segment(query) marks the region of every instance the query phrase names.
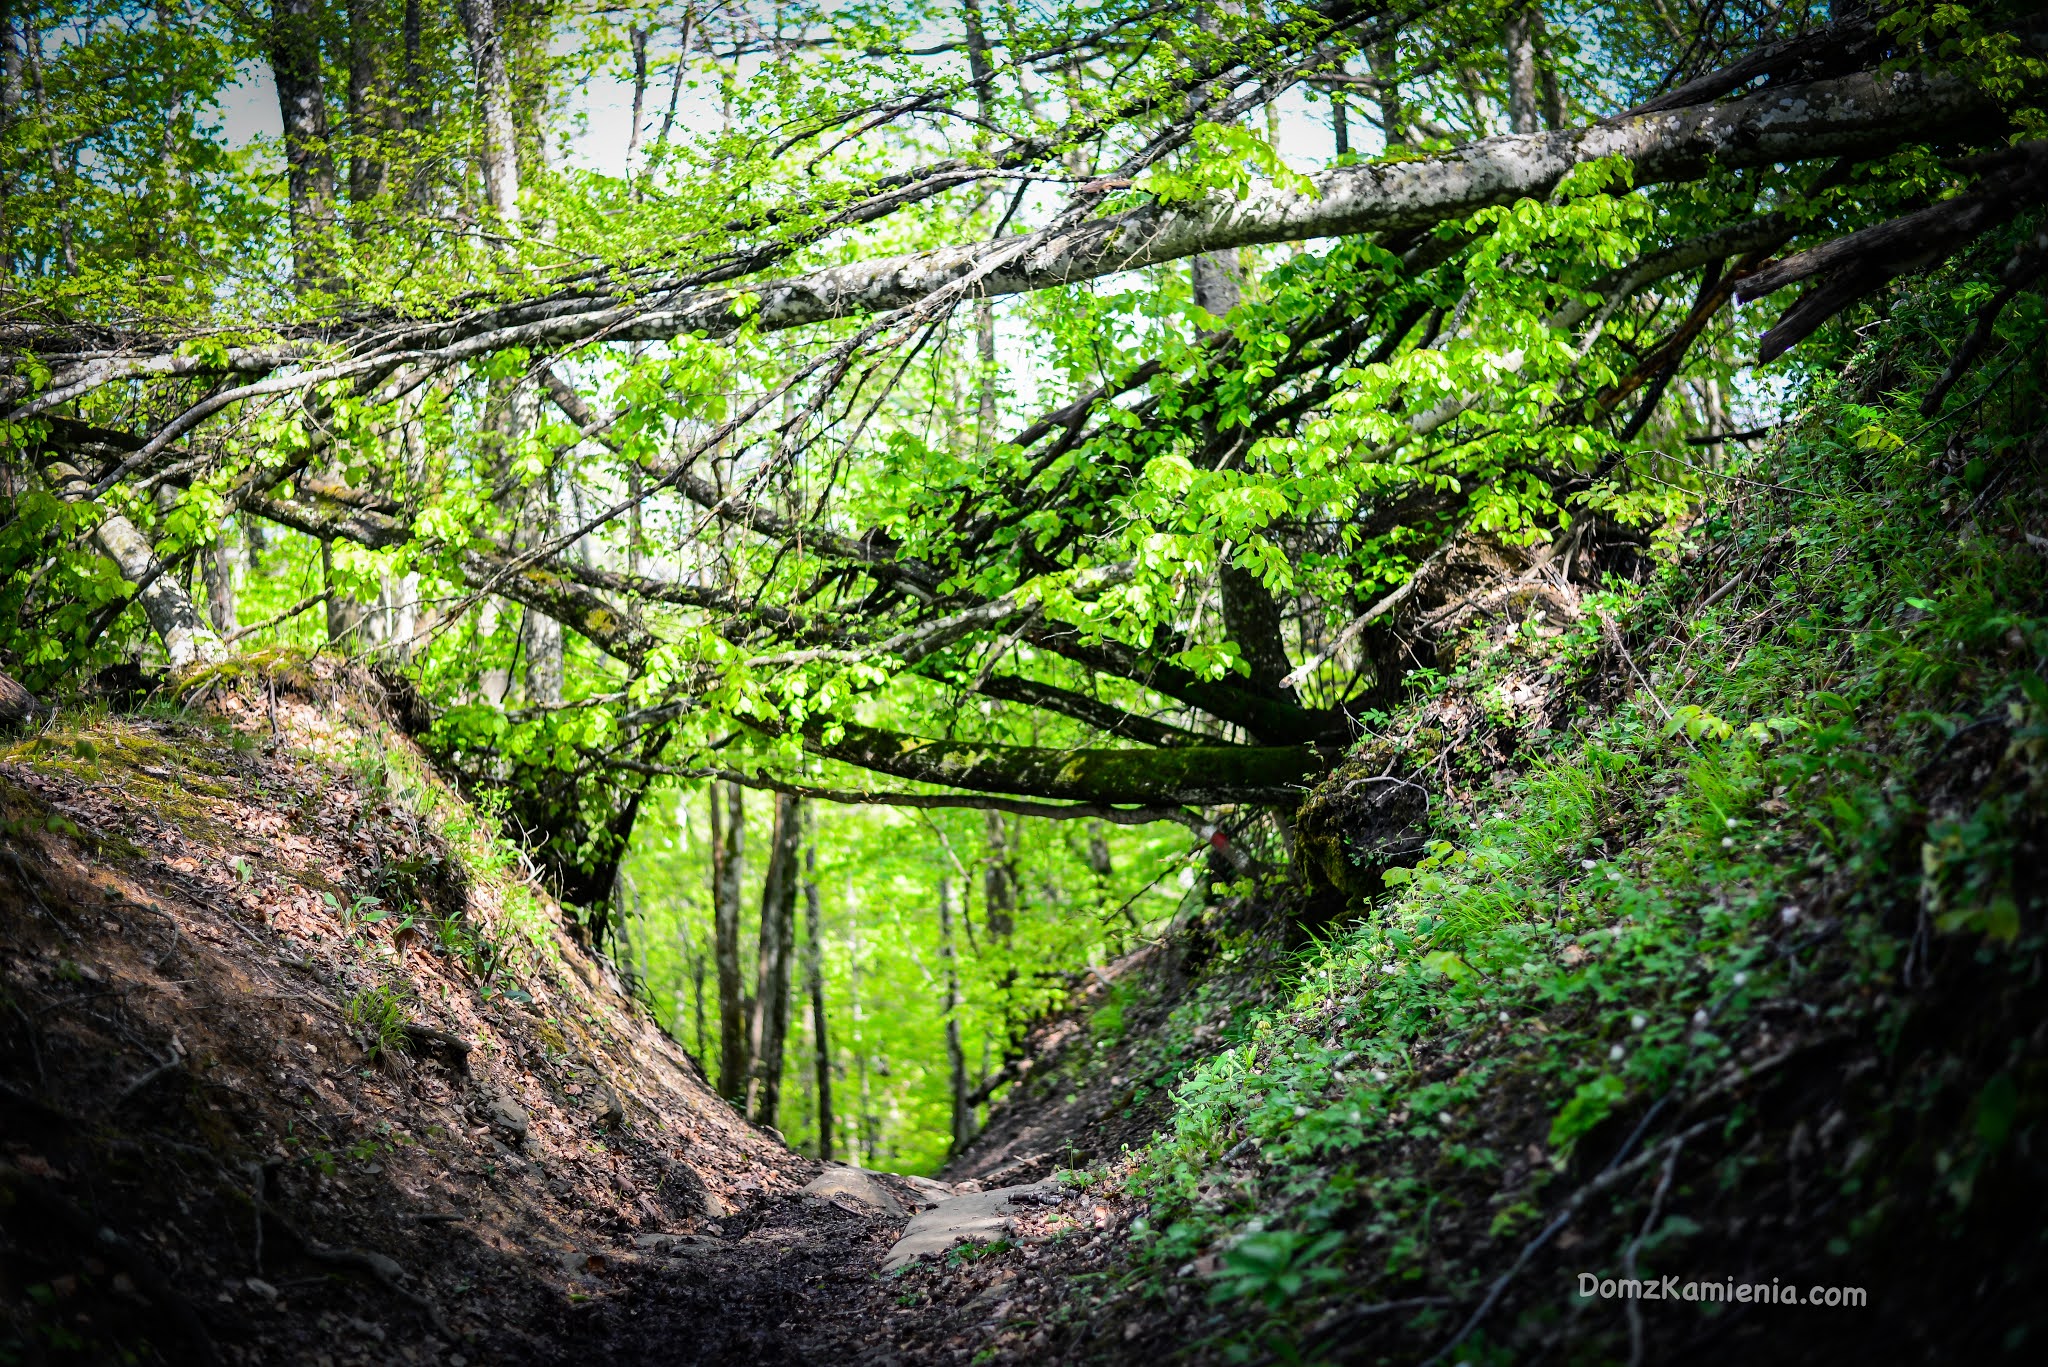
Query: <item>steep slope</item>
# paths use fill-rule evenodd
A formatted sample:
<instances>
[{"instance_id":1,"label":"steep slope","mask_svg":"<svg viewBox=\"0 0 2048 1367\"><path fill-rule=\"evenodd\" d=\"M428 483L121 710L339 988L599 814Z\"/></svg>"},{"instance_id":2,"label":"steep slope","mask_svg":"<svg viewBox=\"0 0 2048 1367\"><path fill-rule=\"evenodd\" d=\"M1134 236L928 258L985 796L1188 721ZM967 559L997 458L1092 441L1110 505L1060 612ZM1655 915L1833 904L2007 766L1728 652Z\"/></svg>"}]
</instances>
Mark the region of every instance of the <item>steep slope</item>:
<instances>
[{"instance_id":1,"label":"steep slope","mask_svg":"<svg viewBox=\"0 0 2048 1367\"><path fill-rule=\"evenodd\" d=\"M276 657L194 681L182 700L59 716L1 751L0 962L0 1302L6 1305L5 1351L11 1361L558 1362L578 1356L639 1310L634 1288L658 1281L672 1361L793 1361L787 1323L821 1270L866 1276L902 1223L796 1195L818 1168L742 1122L597 962L563 936L559 915L519 872L517 858L383 721L374 685L324 662Z\"/></svg>"},{"instance_id":2,"label":"steep slope","mask_svg":"<svg viewBox=\"0 0 2048 1367\"><path fill-rule=\"evenodd\" d=\"M1937 1361L2024 1353L2048 1328L2028 1288L2043 1270L2037 1217L2048 1190L2038 1128L2048 1108L2048 920L2048 459L2037 365L1993 368L1944 421L1914 413L1941 360L1925 339L1954 333L1952 299L1911 296L1842 378L1747 467L1721 475L1717 502L1675 539L1647 587L1572 595L1566 613L1504 612L1438 663L1442 674L1310 797L1298 820L1302 869L1352 899L1349 923L1296 958L1221 918L1195 974L1175 945L1041 1033L1060 1045L1006 1101L957 1171L990 1171L1064 1128L1100 1135L1093 1193L1113 1216L1090 1255L1065 1269L1109 1278L1028 1278L999 1323L961 1306L960 1331L997 1361L1032 1358L1025 1325L1065 1360L1568 1361Z\"/></svg>"}]
</instances>

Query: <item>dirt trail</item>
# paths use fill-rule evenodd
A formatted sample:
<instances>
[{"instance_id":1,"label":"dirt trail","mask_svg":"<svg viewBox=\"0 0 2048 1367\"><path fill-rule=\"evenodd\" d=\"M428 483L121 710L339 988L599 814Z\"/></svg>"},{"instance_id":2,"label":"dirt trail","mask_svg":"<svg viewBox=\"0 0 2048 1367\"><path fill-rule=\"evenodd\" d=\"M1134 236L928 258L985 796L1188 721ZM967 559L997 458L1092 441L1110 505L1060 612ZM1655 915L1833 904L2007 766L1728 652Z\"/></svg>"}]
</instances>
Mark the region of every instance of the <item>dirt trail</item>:
<instances>
[{"instance_id":1,"label":"dirt trail","mask_svg":"<svg viewBox=\"0 0 2048 1367\"><path fill-rule=\"evenodd\" d=\"M612 1359L653 1363L940 1362L1042 1357L1064 1328L1017 1309L1099 1260L1112 1207L1056 1188L976 1228L1008 1248L956 1250L885 1278L876 1275L914 1215L954 1192L934 1183L826 1170L744 1123L590 956L382 716L372 690L317 663L219 683L203 710L66 719L0 748L0 1353L22 1362L535 1363Z\"/></svg>"}]
</instances>

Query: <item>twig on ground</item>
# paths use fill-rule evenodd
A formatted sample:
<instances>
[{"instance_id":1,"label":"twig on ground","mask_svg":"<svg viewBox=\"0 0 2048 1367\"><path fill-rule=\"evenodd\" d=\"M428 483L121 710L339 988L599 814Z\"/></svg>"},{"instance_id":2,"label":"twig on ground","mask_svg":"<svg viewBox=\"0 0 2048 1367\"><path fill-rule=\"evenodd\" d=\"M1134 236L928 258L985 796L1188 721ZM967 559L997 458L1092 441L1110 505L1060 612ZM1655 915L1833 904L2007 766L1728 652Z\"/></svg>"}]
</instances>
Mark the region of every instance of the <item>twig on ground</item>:
<instances>
[{"instance_id":1,"label":"twig on ground","mask_svg":"<svg viewBox=\"0 0 2048 1367\"><path fill-rule=\"evenodd\" d=\"M373 1251L325 1245L305 1234L273 1207L263 1206L262 1215L295 1244L306 1257L328 1265L368 1273L395 1295L421 1311L444 1337L453 1338L453 1331L439 1308L431 1299L403 1284L409 1275L403 1266L388 1256Z\"/></svg>"},{"instance_id":2,"label":"twig on ground","mask_svg":"<svg viewBox=\"0 0 2048 1367\"><path fill-rule=\"evenodd\" d=\"M1637 1257L1643 1243L1653 1230L1672 1182L1676 1164L1683 1145L1682 1141L1670 1146L1649 1210L1636 1238L1628 1245L1622 1261L1624 1277L1632 1280L1636 1278ZM1644 1349L1643 1325L1639 1299L1631 1298L1627 1303L1631 1343L1629 1367L1641 1367Z\"/></svg>"},{"instance_id":3,"label":"twig on ground","mask_svg":"<svg viewBox=\"0 0 2048 1367\"><path fill-rule=\"evenodd\" d=\"M1497 1305L1507 1288L1534 1257L1578 1212L1592 1197L1637 1173L1657 1158L1720 1121L1711 1118L1696 1123L1626 1163L1609 1168L1574 1192L1541 1231L1523 1247L1513 1264L1491 1284L1482 1302L1456 1334L1425 1362L1424 1367L1442 1362L1473 1333Z\"/></svg>"},{"instance_id":4,"label":"twig on ground","mask_svg":"<svg viewBox=\"0 0 2048 1367\"><path fill-rule=\"evenodd\" d=\"M165 1075L182 1068L184 1054L174 1037L169 1055L165 1061L139 1075L122 1089L113 1100L109 1109L116 1109L138 1093Z\"/></svg>"}]
</instances>

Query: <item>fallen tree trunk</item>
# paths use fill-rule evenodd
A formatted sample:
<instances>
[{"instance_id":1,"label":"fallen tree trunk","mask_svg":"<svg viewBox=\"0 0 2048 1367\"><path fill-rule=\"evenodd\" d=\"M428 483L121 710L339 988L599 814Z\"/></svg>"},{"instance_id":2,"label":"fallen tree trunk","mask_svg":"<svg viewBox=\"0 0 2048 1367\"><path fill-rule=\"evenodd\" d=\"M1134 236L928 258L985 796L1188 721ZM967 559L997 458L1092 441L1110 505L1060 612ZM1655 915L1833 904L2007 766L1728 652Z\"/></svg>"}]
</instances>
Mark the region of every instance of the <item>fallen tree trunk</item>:
<instances>
[{"instance_id":1,"label":"fallen tree trunk","mask_svg":"<svg viewBox=\"0 0 2048 1367\"><path fill-rule=\"evenodd\" d=\"M998 255L1004 263L976 281L973 292L984 297L1035 291L1236 247L1421 228L1528 197L1546 197L1575 167L1612 157L1627 163L1633 185L1696 180L1712 171L1845 155L1877 154L1931 133L1950 134L1996 118L1996 105L1974 83L1954 76L1869 72L1763 91L1720 104L1638 113L1572 129L1492 137L1438 156L1334 168L1312 177L1305 191L1268 185L1239 199L1218 195L1191 206L1154 202L1114 216L1042 230L1031 239L1006 238L821 269L799 277L727 286L532 301L505 323L503 308L449 320L430 341L312 365L293 347L232 348L205 364L180 356L98 357L54 375L49 386L5 415L18 422L121 379L165 374L268 374L269 378L218 393L158 437L165 442L229 403L333 380L363 380L414 367L423 373L515 348L560 352L597 340L615 343L671 340L689 334L728 336L744 323L766 332L895 310L981 272ZM297 362L295 374L271 373Z\"/></svg>"},{"instance_id":2,"label":"fallen tree trunk","mask_svg":"<svg viewBox=\"0 0 2048 1367\"><path fill-rule=\"evenodd\" d=\"M1154 807L1253 804L1293 805L1329 766L1323 752L1308 746L1183 746L1166 749L1063 749L930 739L850 725L828 734L820 730L804 736L805 748L815 754L902 779L967 790L1064 801Z\"/></svg>"},{"instance_id":3,"label":"fallen tree trunk","mask_svg":"<svg viewBox=\"0 0 2048 1367\"><path fill-rule=\"evenodd\" d=\"M1566 130L1492 137L1440 156L1335 168L1313 177L1305 192L1268 186L1239 199L1217 196L1194 207L1156 203L1047 235L977 285L986 296L1024 293L1235 247L1425 227L1488 207L1547 195L1577 166L1617 156L1631 166L1634 185L1695 180L1712 170L1876 152L1935 130L1954 129L1991 112L1983 93L1964 80L1910 72L1866 73L1756 94L1720 105L1656 111ZM902 308L977 270L992 253L1015 251L1015 241L1000 240L827 268L799 277L687 294L654 304L622 304L531 321L463 342L465 354L510 346L563 347L601 336L610 341L654 341L699 331L723 336L748 320L765 332Z\"/></svg>"}]
</instances>

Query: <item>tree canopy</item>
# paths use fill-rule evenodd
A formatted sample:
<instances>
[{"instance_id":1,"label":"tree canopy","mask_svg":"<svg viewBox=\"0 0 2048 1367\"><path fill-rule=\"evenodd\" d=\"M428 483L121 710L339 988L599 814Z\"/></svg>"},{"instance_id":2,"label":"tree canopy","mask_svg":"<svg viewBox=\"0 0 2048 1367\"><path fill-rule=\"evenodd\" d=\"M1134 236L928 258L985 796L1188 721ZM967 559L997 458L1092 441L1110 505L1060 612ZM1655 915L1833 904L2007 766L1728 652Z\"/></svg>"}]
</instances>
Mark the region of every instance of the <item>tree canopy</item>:
<instances>
[{"instance_id":1,"label":"tree canopy","mask_svg":"<svg viewBox=\"0 0 2048 1367\"><path fill-rule=\"evenodd\" d=\"M2042 29L2023 5L1330 1L843 5L496 0L276 0L263 4L50 0L7 7L0 220L7 275L0 396L10 512L0 538L0 647L35 689L125 663L199 673L266 643L327 643L379 672L428 747L529 831L556 883L604 934L622 855L650 790L708 779L822 799L1193 827L1225 864L1266 858L1301 793L1424 672L1506 565L1523 585L1626 573L1754 428L1774 362L1825 326L1853 327L1885 307L1891 283L2005 227L2044 190ZM2024 240L1984 295L1982 332L2045 260ZM1965 337L1936 405L1975 354ZM276 131L237 127L258 104Z\"/></svg>"}]
</instances>

